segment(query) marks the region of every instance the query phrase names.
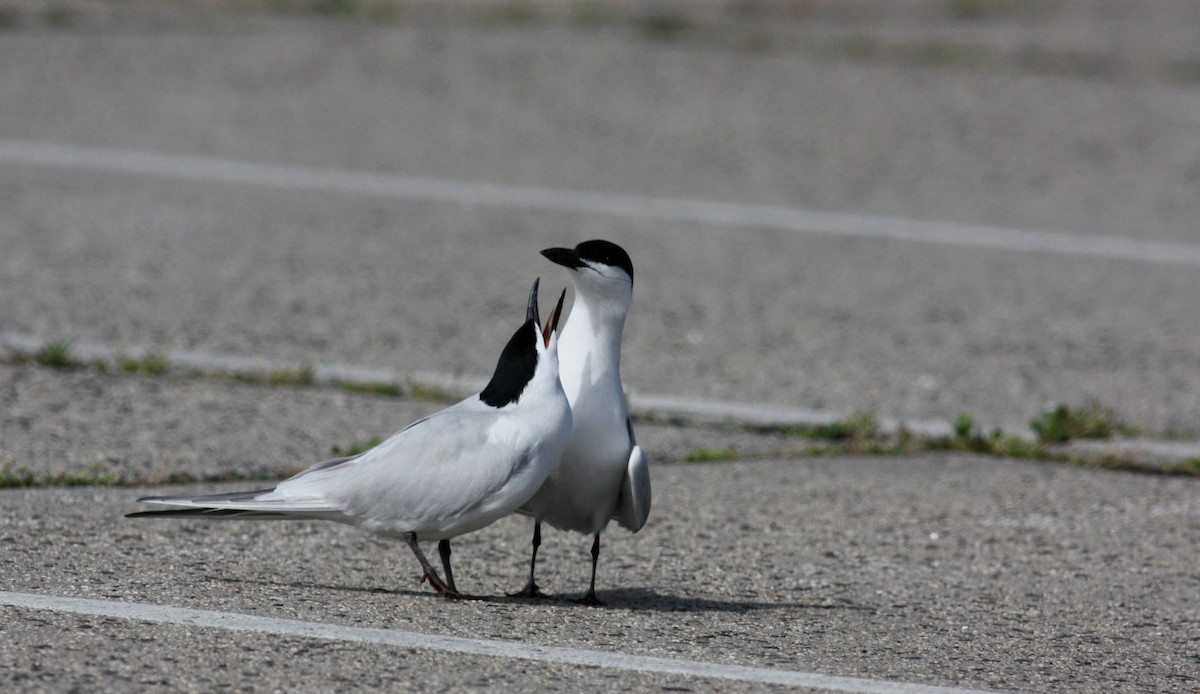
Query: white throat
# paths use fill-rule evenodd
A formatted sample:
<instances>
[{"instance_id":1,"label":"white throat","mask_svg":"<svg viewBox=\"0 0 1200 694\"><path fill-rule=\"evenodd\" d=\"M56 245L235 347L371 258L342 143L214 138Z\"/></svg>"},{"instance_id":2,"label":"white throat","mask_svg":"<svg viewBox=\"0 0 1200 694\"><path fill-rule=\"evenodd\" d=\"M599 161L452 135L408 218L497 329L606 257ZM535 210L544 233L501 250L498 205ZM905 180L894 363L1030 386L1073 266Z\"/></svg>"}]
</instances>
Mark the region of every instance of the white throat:
<instances>
[{"instance_id":1,"label":"white throat","mask_svg":"<svg viewBox=\"0 0 1200 694\"><path fill-rule=\"evenodd\" d=\"M620 357L623 328L628 308L626 303L609 299L595 299L577 290L575 303L561 335L559 345L560 377L569 400L573 406L580 392L604 381L620 386Z\"/></svg>"}]
</instances>

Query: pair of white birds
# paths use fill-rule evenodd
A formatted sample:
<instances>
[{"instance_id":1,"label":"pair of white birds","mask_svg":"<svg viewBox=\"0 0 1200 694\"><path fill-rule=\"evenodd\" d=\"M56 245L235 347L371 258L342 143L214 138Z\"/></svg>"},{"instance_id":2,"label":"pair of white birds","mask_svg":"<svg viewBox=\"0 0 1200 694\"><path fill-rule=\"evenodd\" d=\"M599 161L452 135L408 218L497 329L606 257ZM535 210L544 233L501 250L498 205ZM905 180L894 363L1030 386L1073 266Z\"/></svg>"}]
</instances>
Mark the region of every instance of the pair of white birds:
<instances>
[{"instance_id":1,"label":"pair of white birds","mask_svg":"<svg viewBox=\"0 0 1200 694\"><path fill-rule=\"evenodd\" d=\"M363 454L318 463L271 489L194 497L144 497L138 501L169 506L173 509L132 513L130 517L177 517L219 519L321 519L350 524L376 534L403 538L421 563L423 579L446 596L459 597L450 565L450 538L477 530L516 510L535 519L529 581L515 596L540 597L534 577L543 521L559 529L593 534L591 584L581 603L598 604L595 583L601 532L613 518L635 533L645 524L652 503L647 460L634 438L620 376L620 346L624 324L632 299L633 268L628 254L614 243L594 239L569 248L549 248L541 254L570 271L576 290L575 306L559 340L557 328L566 290L543 328L539 324L536 280L529 296L525 321L504 347L490 382L480 393L411 424ZM436 540L445 575L443 582L424 555L418 542Z\"/></svg>"}]
</instances>

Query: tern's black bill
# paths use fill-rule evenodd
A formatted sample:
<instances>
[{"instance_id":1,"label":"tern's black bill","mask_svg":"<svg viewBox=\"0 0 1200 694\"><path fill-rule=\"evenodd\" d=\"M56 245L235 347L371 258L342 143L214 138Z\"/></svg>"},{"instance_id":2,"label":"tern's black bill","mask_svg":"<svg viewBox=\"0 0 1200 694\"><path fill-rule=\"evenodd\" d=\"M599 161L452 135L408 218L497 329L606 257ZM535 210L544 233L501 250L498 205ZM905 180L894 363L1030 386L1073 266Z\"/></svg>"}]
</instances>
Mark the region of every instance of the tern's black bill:
<instances>
[{"instance_id":1,"label":"tern's black bill","mask_svg":"<svg viewBox=\"0 0 1200 694\"><path fill-rule=\"evenodd\" d=\"M540 321L538 313L538 290L540 278L536 278L531 290L528 301L527 308L526 321L533 321L535 325L540 325Z\"/></svg>"},{"instance_id":2,"label":"tern's black bill","mask_svg":"<svg viewBox=\"0 0 1200 694\"><path fill-rule=\"evenodd\" d=\"M557 329L566 293L565 287L561 294L556 306L543 331L543 338L544 346L549 347L550 334Z\"/></svg>"},{"instance_id":3,"label":"tern's black bill","mask_svg":"<svg viewBox=\"0 0 1200 694\"><path fill-rule=\"evenodd\" d=\"M577 269L585 266L584 262L579 255L574 249L556 247L542 250L541 253L546 258L555 263L571 269Z\"/></svg>"}]
</instances>

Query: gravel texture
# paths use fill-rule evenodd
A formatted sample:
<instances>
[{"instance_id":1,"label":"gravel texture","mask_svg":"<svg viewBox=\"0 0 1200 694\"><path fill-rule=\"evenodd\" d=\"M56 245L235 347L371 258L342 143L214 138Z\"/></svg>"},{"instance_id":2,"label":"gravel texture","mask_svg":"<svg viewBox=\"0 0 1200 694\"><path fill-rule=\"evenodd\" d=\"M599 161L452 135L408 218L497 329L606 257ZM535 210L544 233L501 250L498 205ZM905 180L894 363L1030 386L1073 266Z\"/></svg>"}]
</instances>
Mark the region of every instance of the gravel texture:
<instances>
[{"instance_id":1,"label":"gravel texture","mask_svg":"<svg viewBox=\"0 0 1200 694\"><path fill-rule=\"evenodd\" d=\"M639 283L626 337L625 376L632 390L945 420L968 413L987 426L1023 428L1048 403L1102 401L1147 430L1196 433L1200 414L1200 331L1193 312L1200 276L1193 268L865 239L843 239L695 224L317 193L6 164L0 171L0 292L5 298L0 329L55 339L95 340L129 348L195 348L280 359L474 375L486 373L535 274L554 287L567 279L535 250L594 237L613 238L632 251ZM856 61L792 50L738 50L698 38L670 42L640 33L555 23L520 25L374 23L360 19L256 15L226 22L18 29L0 36L1 137L471 181L772 204L869 214L1190 243L1200 218L1195 86L1160 80L897 62L885 54ZM1089 4L1061 15L962 24L975 37L1029 35L1057 27L1076 47L1136 58L1149 42L1161 61L1195 58L1170 37L1200 25L1182 9L1108 15ZM915 10L881 27L849 20L801 27L866 33L900 26L917 33L929 17Z\"/></svg>"},{"instance_id":2,"label":"gravel texture","mask_svg":"<svg viewBox=\"0 0 1200 694\"><path fill-rule=\"evenodd\" d=\"M1033 13L1025 2L893 3L872 18L863 3L764 4L727 27L703 12L680 33L645 24L440 19L422 2L411 20L237 11L209 2L203 14L159 15L144 3L83 3L69 11L33 1L0 3L0 138L488 183L783 205L806 209L1194 244L1200 211L1195 4L1064 1ZM1101 402L1150 433L1200 434L1200 275L1191 267L638 219L271 188L2 162L0 176L0 332L161 351L175 349L474 377L486 374L521 314L531 278L552 289L568 280L535 251L602 236L629 248L637 271L636 301L625 336L623 376L632 391L949 421L966 412L984 427L1024 428L1050 402ZM568 603L586 587L588 538L547 531L538 572L553 601L443 601L418 584L406 549L335 525L139 522L122 518L145 488L0 489L0 589L114 599L924 683L1029 691L1196 691L1199 681L1200 481L959 456L783 460L791 441L719 429L642 424L637 431L654 461L655 508L644 532L606 534L599 582L605 610ZM272 388L208 379L54 370L6 361L0 365L0 465L45 476L119 473L133 479L278 475L395 430L440 404L355 395L328 388ZM269 638L5 608L0 625L0 688L25 690L236 689L713 689L713 682L300 639ZM470 592L497 597L523 583L530 529L527 519L509 518L455 543L456 576ZM679 465L691 451L728 447L763 461Z\"/></svg>"},{"instance_id":3,"label":"gravel texture","mask_svg":"<svg viewBox=\"0 0 1200 694\"><path fill-rule=\"evenodd\" d=\"M1200 481L963 457L934 456L909 459L863 459L659 466L654 469L655 505L649 525L635 536L616 528L605 535L598 582L605 609L584 608L563 600L586 588L589 540L548 530L538 559L541 584L558 598L535 604L503 598L450 603L417 584L417 563L403 546L332 524L145 521L124 519L140 489L10 490L0 493L0 546L5 547L0 589L148 602L319 621L917 682L1028 691L1195 690L1200 616L1194 597L1200 578L1194 559L1200 549ZM0 657L13 664L2 675L14 683L33 677L53 690L88 676L113 689L138 672L166 686L236 684L249 667L256 687L285 687L311 675L316 682L413 680L414 662L434 662L451 684L501 677L534 688L557 674L553 666L508 665L436 654L384 654L376 647L271 639L9 610ZM527 520L513 517L454 543L458 584L471 593L498 597L523 581L530 528ZM621 673L569 671L562 687L585 680L603 688L640 687L644 682ZM113 638L131 643L119 657L110 656Z\"/></svg>"},{"instance_id":4,"label":"gravel texture","mask_svg":"<svg viewBox=\"0 0 1200 694\"><path fill-rule=\"evenodd\" d=\"M447 403L348 393L337 387L314 387L250 385L219 378L197 378L100 373L91 368L58 370L0 363L0 463L43 479L70 476L93 478L116 475L126 482L156 483L172 479L279 478L344 451L364 447L441 408ZM695 426L645 423L635 426L639 442L654 463L685 461L691 456L766 457L796 454L807 442L793 437L745 432L735 426Z\"/></svg>"}]
</instances>

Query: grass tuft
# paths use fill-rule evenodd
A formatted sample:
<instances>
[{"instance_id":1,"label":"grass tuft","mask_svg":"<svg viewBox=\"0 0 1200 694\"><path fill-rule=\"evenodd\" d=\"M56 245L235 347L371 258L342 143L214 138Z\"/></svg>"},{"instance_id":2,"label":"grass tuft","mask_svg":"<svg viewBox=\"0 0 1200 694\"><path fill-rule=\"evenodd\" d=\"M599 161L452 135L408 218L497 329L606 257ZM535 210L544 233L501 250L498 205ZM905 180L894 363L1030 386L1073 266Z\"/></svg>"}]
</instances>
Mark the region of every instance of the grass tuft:
<instances>
[{"instance_id":1,"label":"grass tuft","mask_svg":"<svg viewBox=\"0 0 1200 694\"><path fill-rule=\"evenodd\" d=\"M878 437L880 432L877 418L869 412L860 411L852 414L844 420L832 423L823 428L823 438L836 441L864 441Z\"/></svg>"},{"instance_id":2,"label":"grass tuft","mask_svg":"<svg viewBox=\"0 0 1200 694\"><path fill-rule=\"evenodd\" d=\"M1017 436L1006 435L998 428L987 434L981 432L970 415L962 414L953 423L954 435L950 437L932 437L923 441L923 445L930 450L979 453L1004 457L1030 459L1043 459L1048 455L1040 443Z\"/></svg>"},{"instance_id":3,"label":"grass tuft","mask_svg":"<svg viewBox=\"0 0 1200 694\"><path fill-rule=\"evenodd\" d=\"M1190 458L1175 464L1168 469L1168 472L1175 474L1200 477L1200 458Z\"/></svg>"},{"instance_id":4,"label":"grass tuft","mask_svg":"<svg viewBox=\"0 0 1200 694\"><path fill-rule=\"evenodd\" d=\"M1077 410L1059 406L1035 423L1035 427L1047 432L1048 439L1006 434L999 428L983 433L970 415L961 415L952 422L953 435L935 436L914 434L902 428L895 432L885 433L873 425L874 418L865 412L828 425L776 427L768 426L743 426L743 430L759 433L798 437L813 442L790 452L793 457L834 457L850 455L909 455L921 452L942 452L969 453L1011 459L1065 463L1083 466L1145 473L1200 476L1200 457L1171 464L1155 464L1140 460L1137 455L1128 456L1105 452L1078 452L1061 449L1056 445L1075 438L1137 434L1137 428L1119 422L1108 408L1093 406Z\"/></svg>"},{"instance_id":5,"label":"grass tuft","mask_svg":"<svg viewBox=\"0 0 1200 694\"><path fill-rule=\"evenodd\" d=\"M116 355L115 359L117 370L126 373L159 376L166 374L169 369L169 361L166 355L159 352L147 351L139 358L132 357L122 354Z\"/></svg>"},{"instance_id":6,"label":"grass tuft","mask_svg":"<svg viewBox=\"0 0 1200 694\"><path fill-rule=\"evenodd\" d=\"M260 370L251 372L237 372L228 376L233 380L242 383L253 385L265 385L281 387L300 387L313 385L315 381L315 369L310 365L303 363L294 369L280 369L269 371Z\"/></svg>"},{"instance_id":7,"label":"grass tuft","mask_svg":"<svg viewBox=\"0 0 1200 694\"><path fill-rule=\"evenodd\" d=\"M372 383L348 381L342 381L338 383L338 387L345 392L353 394L362 394L396 398L400 398L404 397L404 392L399 385L392 383Z\"/></svg>"},{"instance_id":8,"label":"grass tuft","mask_svg":"<svg viewBox=\"0 0 1200 694\"><path fill-rule=\"evenodd\" d=\"M408 389L408 397L412 399L440 403L449 403L456 402L459 398L448 390L439 386L425 383L410 378L407 383Z\"/></svg>"},{"instance_id":9,"label":"grass tuft","mask_svg":"<svg viewBox=\"0 0 1200 694\"><path fill-rule=\"evenodd\" d=\"M336 445L331 448L332 454L339 457L350 457L358 455L377 446L381 441L381 437L373 437L367 442L350 446L344 449Z\"/></svg>"},{"instance_id":10,"label":"grass tuft","mask_svg":"<svg viewBox=\"0 0 1200 694\"><path fill-rule=\"evenodd\" d=\"M54 368L74 368L80 366L71 353L71 343L65 339L46 343L33 357L34 361L43 366Z\"/></svg>"},{"instance_id":11,"label":"grass tuft","mask_svg":"<svg viewBox=\"0 0 1200 694\"><path fill-rule=\"evenodd\" d=\"M311 386L315 381L315 369L307 363L303 363L293 370L283 369L271 372L267 377L267 384L275 386Z\"/></svg>"},{"instance_id":12,"label":"grass tuft","mask_svg":"<svg viewBox=\"0 0 1200 694\"><path fill-rule=\"evenodd\" d=\"M97 464L81 470L56 473L52 475L40 475L23 466L17 466L9 461L0 466L0 487L5 489L43 487L77 487L118 486L123 484L124 480L118 473L108 470Z\"/></svg>"},{"instance_id":13,"label":"grass tuft","mask_svg":"<svg viewBox=\"0 0 1200 694\"><path fill-rule=\"evenodd\" d=\"M775 426L746 425L744 429L753 433L770 433L816 441L859 442L880 438L880 433L878 419L870 412L858 411L844 419L835 421L828 424Z\"/></svg>"},{"instance_id":14,"label":"grass tuft","mask_svg":"<svg viewBox=\"0 0 1200 694\"><path fill-rule=\"evenodd\" d=\"M1137 428L1121 423L1111 409L1097 404L1091 404L1081 408L1074 409L1064 404L1059 404L1031 422L1030 426L1040 442L1045 444L1064 443L1071 440L1088 439L1108 439L1119 433L1123 435L1132 436L1138 433Z\"/></svg>"}]
</instances>

